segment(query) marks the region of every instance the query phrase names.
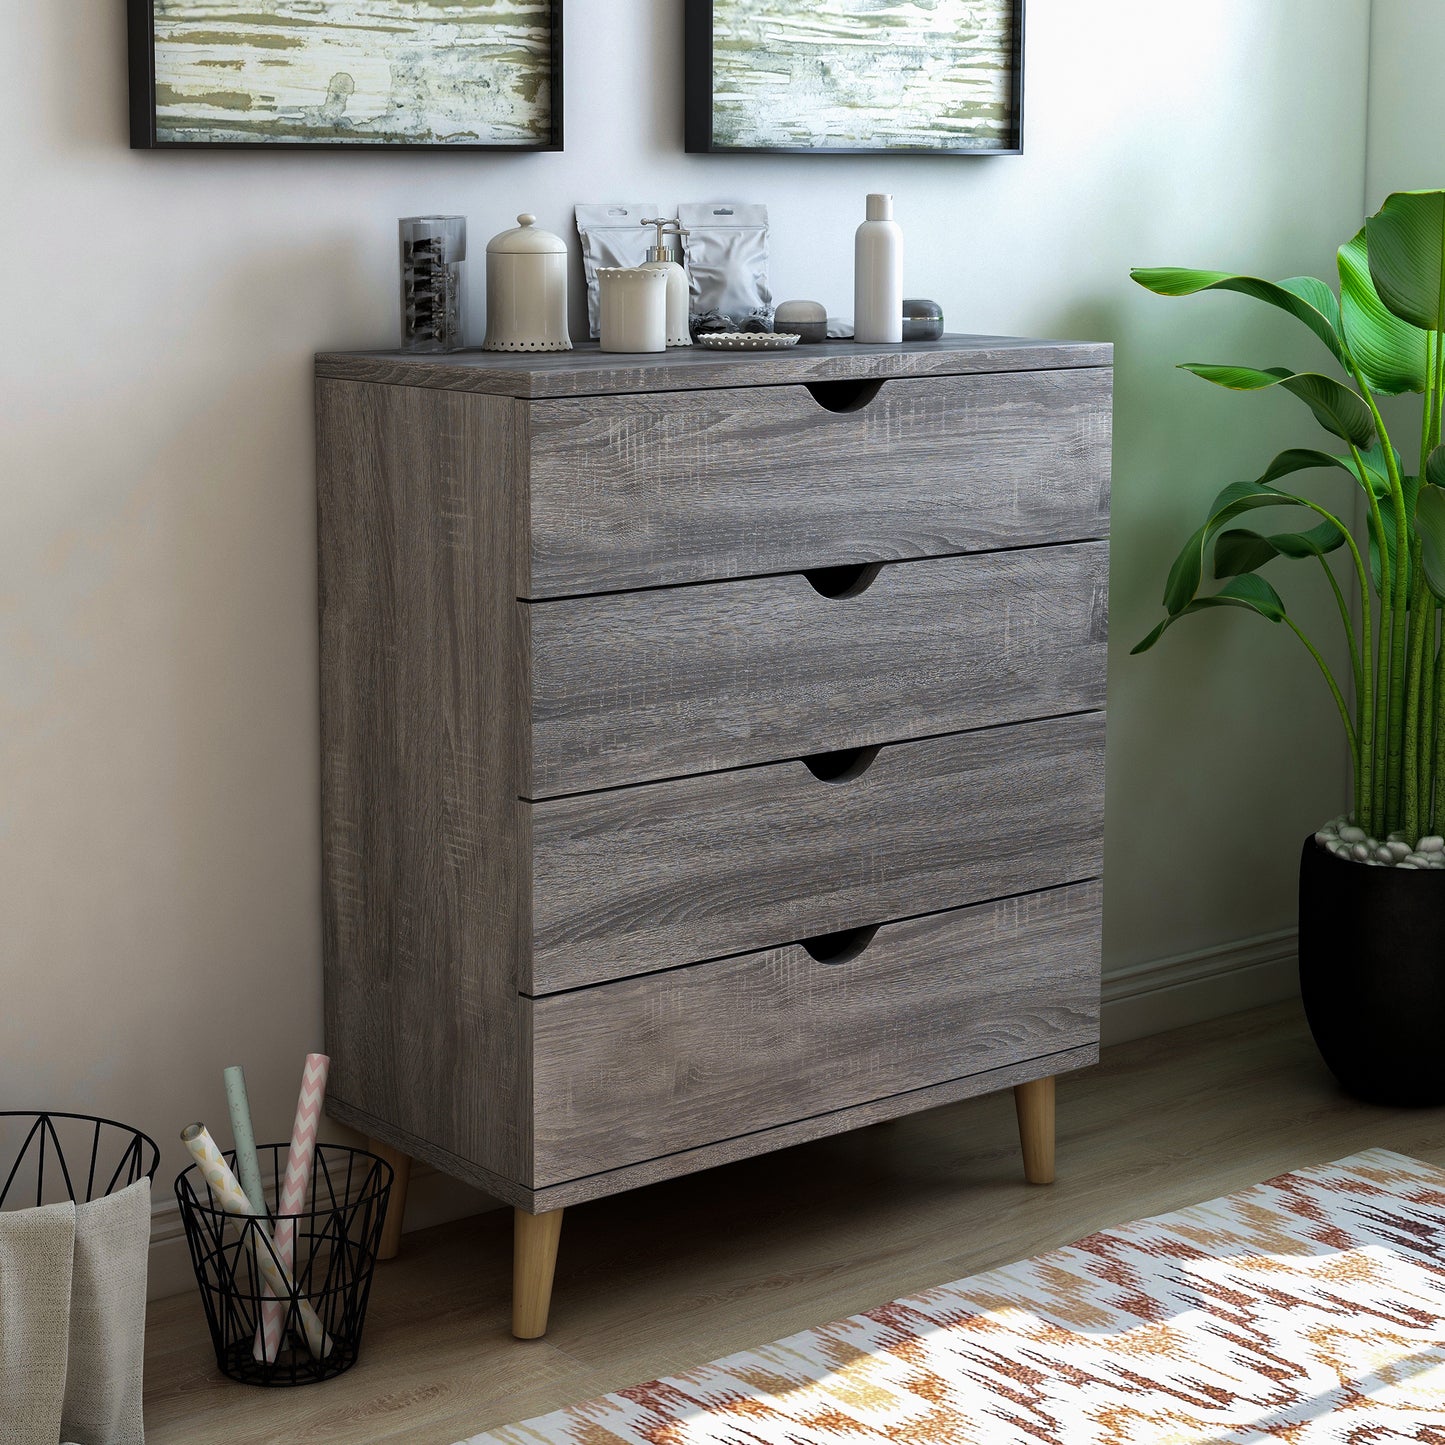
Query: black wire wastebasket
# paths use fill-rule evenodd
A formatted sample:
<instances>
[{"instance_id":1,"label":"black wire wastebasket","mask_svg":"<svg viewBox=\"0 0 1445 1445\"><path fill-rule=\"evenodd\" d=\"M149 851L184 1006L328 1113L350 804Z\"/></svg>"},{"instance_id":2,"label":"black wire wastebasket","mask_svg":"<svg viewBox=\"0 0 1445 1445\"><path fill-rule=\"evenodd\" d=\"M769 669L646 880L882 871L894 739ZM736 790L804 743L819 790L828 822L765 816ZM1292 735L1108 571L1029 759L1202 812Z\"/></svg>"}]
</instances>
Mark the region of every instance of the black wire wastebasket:
<instances>
[{"instance_id":1,"label":"black wire wastebasket","mask_svg":"<svg viewBox=\"0 0 1445 1445\"><path fill-rule=\"evenodd\" d=\"M175 1190L219 1370L232 1379L259 1386L295 1386L327 1380L348 1370L357 1360L375 1264L393 1178L391 1166L370 1152L331 1144L317 1144L305 1211L252 1219L225 1212L195 1164L178 1176ZM285 1270L293 1289L278 1302L262 1277L262 1263L278 1261L278 1225L283 1239L289 1224L294 1253ZM268 1202L274 1210L286 1168L289 1144L257 1147ZM260 1345L266 1304L284 1320L280 1347L272 1360ZM234 1172L234 1150L224 1156Z\"/></svg>"},{"instance_id":2,"label":"black wire wastebasket","mask_svg":"<svg viewBox=\"0 0 1445 1445\"><path fill-rule=\"evenodd\" d=\"M159 1148L147 1135L130 1126L97 1116L51 1111L0 1111L0 1209L12 1210L63 1202L86 1203L124 1189L146 1177L153 1181L159 1162Z\"/></svg>"}]
</instances>

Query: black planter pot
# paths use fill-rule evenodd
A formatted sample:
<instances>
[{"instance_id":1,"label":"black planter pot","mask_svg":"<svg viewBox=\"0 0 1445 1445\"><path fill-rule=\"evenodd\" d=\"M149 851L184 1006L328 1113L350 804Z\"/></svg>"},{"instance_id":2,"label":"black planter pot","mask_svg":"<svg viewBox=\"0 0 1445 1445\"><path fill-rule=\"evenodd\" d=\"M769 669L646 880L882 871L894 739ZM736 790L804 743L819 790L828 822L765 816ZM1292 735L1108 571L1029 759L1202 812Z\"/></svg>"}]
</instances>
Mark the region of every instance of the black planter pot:
<instances>
[{"instance_id":1,"label":"black planter pot","mask_svg":"<svg viewBox=\"0 0 1445 1445\"><path fill-rule=\"evenodd\" d=\"M1310 837L1305 840L1301 860L1299 904L1299 964L1302 996L1311 1031L1324 1061L1347 1092L1367 1102L1393 1106L1430 1106L1445 1103L1445 872L1374 867L1338 857Z\"/></svg>"}]
</instances>

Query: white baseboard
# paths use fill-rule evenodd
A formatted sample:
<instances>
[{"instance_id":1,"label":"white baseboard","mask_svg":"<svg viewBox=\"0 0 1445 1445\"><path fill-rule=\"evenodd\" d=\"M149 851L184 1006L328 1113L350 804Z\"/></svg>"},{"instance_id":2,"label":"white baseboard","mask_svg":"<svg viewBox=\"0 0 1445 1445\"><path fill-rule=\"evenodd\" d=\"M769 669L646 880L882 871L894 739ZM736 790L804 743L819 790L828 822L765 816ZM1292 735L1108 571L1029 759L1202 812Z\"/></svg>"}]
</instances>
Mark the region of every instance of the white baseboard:
<instances>
[{"instance_id":1,"label":"white baseboard","mask_svg":"<svg viewBox=\"0 0 1445 1445\"><path fill-rule=\"evenodd\" d=\"M1296 931L1292 929L1127 968L1108 975L1103 982L1102 1038L1106 1045L1163 1032L1288 998L1296 993ZM494 1199L419 1163L413 1169L406 1216L407 1229L420 1229L502 1206ZM195 1288L177 1204L169 1194L156 1202L153 1216L149 1296L156 1299Z\"/></svg>"},{"instance_id":2,"label":"white baseboard","mask_svg":"<svg viewBox=\"0 0 1445 1445\"><path fill-rule=\"evenodd\" d=\"M1289 998L1297 994L1297 930L1290 929L1138 965L1107 974L1103 982L1102 1041L1107 1045L1156 1034Z\"/></svg>"}]
</instances>

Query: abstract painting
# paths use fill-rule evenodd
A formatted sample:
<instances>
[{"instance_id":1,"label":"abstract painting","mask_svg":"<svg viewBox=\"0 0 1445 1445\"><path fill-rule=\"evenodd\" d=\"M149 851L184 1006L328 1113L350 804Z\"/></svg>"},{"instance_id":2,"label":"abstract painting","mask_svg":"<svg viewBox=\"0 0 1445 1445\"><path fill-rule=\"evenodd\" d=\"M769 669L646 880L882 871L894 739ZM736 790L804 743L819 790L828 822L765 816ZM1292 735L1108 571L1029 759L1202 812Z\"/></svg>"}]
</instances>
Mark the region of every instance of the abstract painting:
<instances>
[{"instance_id":1,"label":"abstract painting","mask_svg":"<svg viewBox=\"0 0 1445 1445\"><path fill-rule=\"evenodd\" d=\"M133 148L220 146L445 147L464 149L561 149L561 0L146 0L129 0Z\"/></svg>"},{"instance_id":2,"label":"abstract painting","mask_svg":"<svg viewBox=\"0 0 1445 1445\"><path fill-rule=\"evenodd\" d=\"M719 152L995 154L1021 152L1023 0L810 0L687 0L686 142L689 152Z\"/></svg>"}]
</instances>

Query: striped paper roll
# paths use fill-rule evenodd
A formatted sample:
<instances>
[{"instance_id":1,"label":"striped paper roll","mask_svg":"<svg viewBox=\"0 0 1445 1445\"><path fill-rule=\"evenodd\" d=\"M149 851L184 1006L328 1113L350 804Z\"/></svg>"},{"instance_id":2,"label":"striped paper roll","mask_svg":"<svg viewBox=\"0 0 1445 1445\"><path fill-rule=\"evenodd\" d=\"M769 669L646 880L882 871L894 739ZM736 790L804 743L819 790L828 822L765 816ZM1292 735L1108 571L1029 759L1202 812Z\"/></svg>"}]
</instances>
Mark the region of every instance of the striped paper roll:
<instances>
[{"instance_id":1,"label":"striped paper roll","mask_svg":"<svg viewBox=\"0 0 1445 1445\"><path fill-rule=\"evenodd\" d=\"M280 1191L275 1235L277 1252L283 1265L289 1270L294 1260L294 1220L287 1217L303 1212L311 1179L318 1128L329 1070L329 1057L323 1054L313 1053L306 1056L285 1174ZM265 1301L262 1306L262 1319L253 1348L254 1358L270 1363L276 1359L283 1333L285 1310L280 1301Z\"/></svg>"},{"instance_id":2,"label":"striped paper roll","mask_svg":"<svg viewBox=\"0 0 1445 1445\"><path fill-rule=\"evenodd\" d=\"M297 1291L291 1278L289 1265L280 1265L273 1242L260 1223L252 1227L252 1247L259 1271L267 1288L283 1299L294 1300L309 1347L317 1358L330 1354L332 1343L313 1307ZM182 1130L181 1138L198 1166L216 1201L225 1212L241 1217L255 1218L257 1213L203 1124L195 1123ZM284 1307L278 1298L274 1306L284 1314Z\"/></svg>"}]
</instances>

